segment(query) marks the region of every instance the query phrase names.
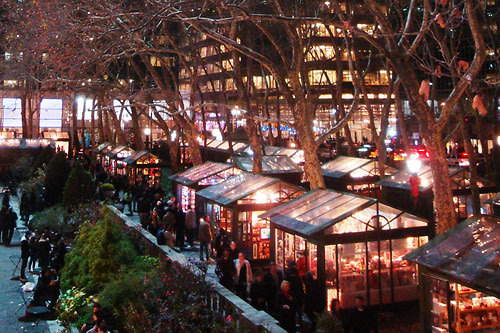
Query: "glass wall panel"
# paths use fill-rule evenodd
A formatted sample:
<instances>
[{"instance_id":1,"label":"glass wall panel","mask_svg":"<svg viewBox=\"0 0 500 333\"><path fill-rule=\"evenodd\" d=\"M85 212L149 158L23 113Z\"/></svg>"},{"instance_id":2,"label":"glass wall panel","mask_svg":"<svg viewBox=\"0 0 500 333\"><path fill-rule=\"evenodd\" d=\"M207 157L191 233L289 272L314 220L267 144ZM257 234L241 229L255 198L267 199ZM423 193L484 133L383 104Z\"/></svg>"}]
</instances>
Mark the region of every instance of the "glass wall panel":
<instances>
[{"instance_id":1,"label":"glass wall panel","mask_svg":"<svg viewBox=\"0 0 500 333\"><path fill-rule=\"evenodd\" d=\"M350 308L354 306L354 301L356 296L366 296L366 290L367 286L366 279L366 243L353 243L351 244L343 244L338 246L339 267L340 302L344 308Z\"/></svg>"},{"instance_id":2,"label":"glass wall panel","mask_svg":"<svg viewBox=\"0 0 500 333\"><path fill-rule=\"evenodd\" d=\"M325 247L325 283L327 291L327 304L330 304L333 298L339 299L340 295L338 287L337 262L336 245L329 245Z\"/></svg>"},{"instance_id":3,"label":"glass wall panel","mask_svg":"<svg viewBox=\"0 0 500 333\"><path fill-rule=\"evenodd\" d=\"M284 240L283 236L284 232L278 229L275 229L275 241L276 239L275 246L275 254L276 258L275 258L278 268L284 271Z\"/></svg>"}]
</instances>

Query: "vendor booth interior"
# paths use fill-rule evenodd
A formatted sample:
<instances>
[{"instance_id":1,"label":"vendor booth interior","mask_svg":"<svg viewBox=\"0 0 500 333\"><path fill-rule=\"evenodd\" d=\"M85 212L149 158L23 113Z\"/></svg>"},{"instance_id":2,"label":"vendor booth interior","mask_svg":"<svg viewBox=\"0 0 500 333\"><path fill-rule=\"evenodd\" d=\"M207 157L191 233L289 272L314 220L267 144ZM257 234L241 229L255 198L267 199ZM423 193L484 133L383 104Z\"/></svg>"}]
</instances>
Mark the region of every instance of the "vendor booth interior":
<instances>
[{"instance_id":1,"label":"vendor booth interior","mask_svg":"<svg viewBox=\"0 0 500 333\"><path fill-rule=\"evenodd\" d=\"M421 275L421 310L423 317L424 332L454 333L469 332L500 332L500 218L489 216L479 216L465 220L455 227L440 235L418 249L405 256L405 259L418 264Z\"/></svg>"},{"instance_id":2,"label":"vendor booth interior","mask_svg":"<svg viewBox=\"0 0 500 333\"><path fill-rule=\"evenodd\" d=\"M317 189L268 211L259 217L270 221L271 231L271 256L282 269L286 269L291 261L296 262L300 275L305 275L306 271L311 271L326 288L325 296L329 304L332 298L338 298L344 308L353 307L356 296L364 296L368 305L387 304L417 300L417 274L415 265L403 260L403 256L426 242L432 233L432 228L425 220L379 203L376 199L360 196L346 192L341 193L331 190Z\"/></svg>"},{"instance_id":3,"label":"vendor booth interior","mask_svg":"<svg viewBox=\"0 0 500 333\"><path fill-rule=\"evenodd\" d=\"M106 171L110 174L118 174L123 175L127 173L125 169L126 165L123 160L134 153L134 150L126 146L122 145L119 145L114 148L105 154L104 158L105 162L104 163L107 167Z\"/></svg>"},{"instance_id":4,"label":"vendor booth interior","mask_svg":"<svg viewBox=\"0 0 500 333\"><path fill-rule=\"evenodd\" d=\"M197 196L205 199L204 208L204 214L209 216L215 233L220 229L227 233L230 239L235 241L238 247L248 258L256 263L264 263L269 260L270 227L269 222L264 219L259 218L259 215L281 203L292 199L305 193L301 187L284 182L278 179L244 172L228 179L218 184L196 192Z\"/></svg>"},{"instance_id":5,"label":"vendor booth interior","mask_svg":"<svg viewBox=\"0 0 500 333\"><path fill-rule=\"evenodd\" d=\"M380 187L374 183L380 180L380 174L377 160L354 157L343 156L339 156L334 159L322 165L322 171L325 181L327 187L335 190L346 191L376 197ZM385 171L385 175L390 175L396 172L396 169L386 166Z\"/></svg>"},{"instance_id":6,"label":"vendor booth interior","mask_svg":"<svg viewBox=\"0 0 500 333\"><path fill-rule=\"evenodd\" d=\"M241 173L242 171L229 164L208 161L200 165L195 166L184 171L168 177L173 183L177 201L181 203L184 210L190 205L194 209L201 214L196 199L195 192L209 186L217 184L234 175Z\"/></svg>"}]
</instances>

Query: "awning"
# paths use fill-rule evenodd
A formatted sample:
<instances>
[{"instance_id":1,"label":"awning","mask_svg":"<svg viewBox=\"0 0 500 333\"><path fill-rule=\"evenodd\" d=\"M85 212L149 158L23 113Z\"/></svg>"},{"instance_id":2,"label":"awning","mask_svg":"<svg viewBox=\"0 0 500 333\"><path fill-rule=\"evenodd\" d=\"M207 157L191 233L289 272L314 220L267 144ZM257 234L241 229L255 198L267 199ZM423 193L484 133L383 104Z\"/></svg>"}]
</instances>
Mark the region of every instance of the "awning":
<instances>
[{"instance_id":1,"label":"awning","mask_svg":"<svg viewBox=\"0 0 500 333\"><path fill-rule=\"evenodd\" d=\"M481 216L468 219L453 228L438 236L426 244L406 255L404 259L417 263L446 278L451 278L457 282L478 290L500 297L500 218L491 216Z\"/></svg>"},{"instance_id":2,"label":"awning","mask_svg":"<svg viewBox=\"0 0 500 333\"><path fill-rule=\"evenodd\" d=\"M266 156L262 156L262 173L265 174L297 173L301 173L302 169L295 164L288 156L284 155L269 156L265 155ZM233 157L233 161L237 167L244 171L252 172L253 168L253 157Z\"/></svg>"},{"instance_id":3,"label":"awning","mask_svg":"<svg viewBox=\"0 0 500 333\"><path fill-rule=\"evenodd\" d=\"M228 205L248 196L257 191L279 182L279 179L246 173L242 173L232 177L220 183L196 192L197 195L213 201L221 205Z\"/></svg>"},{"instance_id":4,"label":"awning","mask_svg":"<svg viewBox=\"0 0 500 333\"><path fill-rule=\"evenodd\" d=\"M182 172L176 174L169 177L169 179L183 185L188 186L195 184L204 179L212 176L220 172L231 168L232 166L228 164L208 161L200 165L195 166Z\"/></svg>"}]
</instances>

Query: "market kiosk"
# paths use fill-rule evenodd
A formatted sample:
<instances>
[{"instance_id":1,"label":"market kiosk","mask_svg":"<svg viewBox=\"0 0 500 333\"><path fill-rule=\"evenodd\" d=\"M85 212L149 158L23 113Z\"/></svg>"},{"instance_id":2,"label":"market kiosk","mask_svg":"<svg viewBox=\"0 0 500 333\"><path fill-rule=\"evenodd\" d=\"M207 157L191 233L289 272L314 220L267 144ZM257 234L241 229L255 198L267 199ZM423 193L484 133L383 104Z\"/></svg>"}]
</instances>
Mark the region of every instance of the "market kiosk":
<instances>
[{"instance_id":1,"label":"market kiosk","mask_svg":"<svg viewBox=\"0 0 500 333\"><path fill-rule=\"evenodd\" d=\"M326 288L325 296L328 305L333 297L339 299L344 308L353 308L356 296L364 296L368 305L387 304L417 300L417 273L415 265L403 260L403 256L426 242L432 233L432 228L425 220L379 203L373 198L359 196L352 193L321 189L315 189L296 199L268 211L259 217L270 221L271 231L271 256L282 270L286 269L291 261L296 262L300 275L305 275L306 271L311 271Z\"/></svg>"},{"instance_id":2,"label":"market kiosk","mask_svg":"<svg viewBox=\"0 0 500 333\"><path fill-rule=\"evenodd\" d=\"M176 195L176 199L181 203L184 210L186 210L188 205L199 211L199 205L196 201L196 197L195 192L209 186L217 184L234 175L242 172L231 165L217 162L208 161L200 165L195 166L184 171L176 174L169 177L174 187L174 192Z\"/></svg>"},{"instance_id":3,"label":"market kiosk","mask_svg":"<svg viewBox=\"0 0 500 333\"><path fill-rule=\"evenodd\" d=\"M428 243L405 256L406 260L418 264L421 282L421 307L423 327L425 332L452 333L473 332L477 333L494 332L500 332L500 218L489 216L477 216L464 221L455 227L436 237Z\"/></svg>"},{"instance_id":4,"label":"market kiosk","mask_svg":"<svg viewBox=\"0 0 500 333\"><path fill-rule=\"evenodd\" d=\"M300 185L302 177L303 170L297 165L286 155L266 155L262 157L262 174L266 176L275 177L293 184ZM243 171L252 172L253 168L253 157L234 156L233 159L234 164Z\"/></svg>"},{"instance_id":5,"label":"market kiosk","mask_svg":"<svg viewBox=\"0 0 500 333\"><path fill-rule=\"evenodd\" d=\"M322 173L324 177L327 188L343 191L347 191L363 195L377 197L380 187L374 183L380 180L380 174L377 160L363 158L343 156L339 156L334 159L322 165ZM385 175L391 175L398 171L386 165L385 171Z\"/></svg>"},{"instance_id":6,"label":"market kiosk","mask_svg":"<svg viewBox=\"0 0 500 333\"><path fill-rule=\"evenodd\" d=\"M158 182L161 182L161 170L160 159L154 155L147 151L137 151L132 154L123 160L123 163L125 163L128 177L133 183L141 182L150 185L152 185Z\"/></svg>"},{"instance_id":7,"label":"market kiosk","mask_svg":"<svg viewBox=\"0 0 500 333\"><path fill-rule=\"evenodd\" d=\"M492 215L499 216L500 216L500 193L497 193L497 194L493 196L485 201L484 202L485 205L490 205L490 209L486 211Z\"/></svg>"},{"instance_id":8,"label":"market kiosk","mask_svg":"<svg viewBox=\"0 0 500 333\"><path fill-rule=\"evenodd\" d=\"M244 172L217 184L196 192L196 196L205 199L204 208L204 215L209 215L212 228L215 233L221 228L227 233L230 239L235 241L238 247L246 256L255 263L268 262L269 258L270 231L269 222L264 219L259 218L259 215L281 203L292 199L305 193L301 187L284 182L278 179Z\"/></svg>"},{"instance_id":9,"label":"market kiosk","mask_svg":"<svg viewBox=\"0 0 500 333\"><path fill-rule=\"evenodd\" d=\"M382 186L382 201L393 206L403 209L430 220L433 219L433 193L432 189L433 183L431 168L429 165L424 165L416 175L420 183L418 187L418 198L415 206L415 201L412 192L410 181L412 174L406 169L400 171L377 182L378 185ZM459 219L464 219L472 214L472 204L470 192L470 181L468 178L468 169L459 167L449 167L449 176L451 180L453 197L454 202ZM478 181L481 202L485 201L491 194L495 192L495 185L491 182L481 177Z\"/></svg>"},{"instance_id":10,"label":"market kiosk","mask_svg":"<svg viewBox=\"0 0 500 333\"><path fill-rule=\"evenodd\" d=\"M134 150L124 145L119 145L114 148L105 154L104 159L105 163L103 164L107 166L107 170L109 174L125 174L125 163L123 163L123 160L134 153Z\"/></svg>"},{"instance_id":11,"label":"market kiosk","mask_svg":"<svg viewBox=\"0 0 500 333\"><path fill-rule=\"evenodd\" d=\"M250 145L247 143L239 142L235 141L231 142L232 146L232 154L231 151L230 142L227 140L221 140L211 139L207 141L206 148L203 144L199 147L203 150L207 149L206 150L207 156L207 160L211 160L224 163L228 161L232 155L241 155L246 148Z\"/></svg>"}]
</instances>

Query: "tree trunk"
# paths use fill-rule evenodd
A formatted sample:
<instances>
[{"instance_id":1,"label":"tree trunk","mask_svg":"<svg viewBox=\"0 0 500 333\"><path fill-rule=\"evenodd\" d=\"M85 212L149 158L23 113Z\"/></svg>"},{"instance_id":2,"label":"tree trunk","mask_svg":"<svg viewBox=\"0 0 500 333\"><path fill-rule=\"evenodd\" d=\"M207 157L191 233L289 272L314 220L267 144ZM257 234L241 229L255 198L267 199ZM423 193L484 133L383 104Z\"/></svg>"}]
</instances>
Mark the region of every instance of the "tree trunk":
<instances>
[{"instance_id":1,"label":"tree trunk","mask_svg":"<svg viewBox=\"0 0 500 333\"><path fill-rule=\"evenodd\" d=\"M440 234L456 225L456 216L451 187L451 181L449 175L449 171L448 164L446 159L445 146L442 139L440 131L424 130L421 127L421 132L430 155L430 164L432 173L433 183L434 204L436 225L436 233Z\"/></svg>"},{"instance_id":2,"label":"tree trunk","mask_svg":"<svg viewBox=\"0 0 500 333\"><path fill-rule=\"evenodd\" d=\"M174 119L176 123L180 124L183 130L189 145L189 150L191 157L193 165L199 165L203 163L203 159L201 155L201 151L200 146L198 140L198 133L194 124L190 123L183 117L176 115Z\"/></svg>"},{"instance_id":3,"label":"tree trunk","mask_svg":"<svg viewBox=\"0 0 500 333\"><path fill-rule=\"evenodd\" d=\"M252 170L254 174L262 174L262 163L263 155L261 143L260 138L257 132L257 125L254 120L247 116L246 121L246 127L245 125L246 130L253 153L253 170Z\"/></svg>"},{"instance_id":4,"label":"tree trunk","mask_svg":"<svg viewBox=\"0 0 500 333\"><path fill-rule=\"evenodd\" d=\"M21 110L22 130L22 137L25 138L29 138L29 132L27 118L28 111L27 113L28 102L27 104L28 94L26 93L22 95L21 100Z\"/></svg>"},{"instance_id":5,"label":"tree trunk","mask_svg":"<svg viewBox=\"0 0 500 333\"><path fill-rule=\"evenodd\" d=\"M127 141L123 130L122 130L120 122L116 115L116 113L114 109L110 110L108 110L108 114L111 119L110 123L112 123L114 129L117 136L117 141L119 144L126 145Z\"/></svg>"},{"instance_id":6,"label":"tree trunk","mask_svg":"<svg viewBox=\"0 0 500 333\"><path fill-rule=\"evenodd\" d=\"M131 112L132 130L133 133L135 138L136 150L140 151L145 149L145 146L141 130L139 123L139 117L137 111L136 106L131 106L130 108Z\"/></svg>"},{"instance_id":7,"label":"tree trunk","mask_svg":"<svg viewBox=\"0 0 500 333\"><path fill-rule=\"evenodd\" d=\"M96 132L95 123L95 118L96 104L96 100L94 100L91 112L91 121L90 125L91 139L91 146L93 149L96 145L95 138L95 130Z\"/></svg>"}]
</instances>

